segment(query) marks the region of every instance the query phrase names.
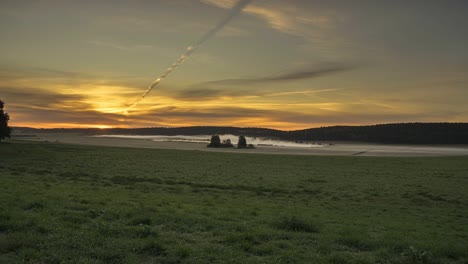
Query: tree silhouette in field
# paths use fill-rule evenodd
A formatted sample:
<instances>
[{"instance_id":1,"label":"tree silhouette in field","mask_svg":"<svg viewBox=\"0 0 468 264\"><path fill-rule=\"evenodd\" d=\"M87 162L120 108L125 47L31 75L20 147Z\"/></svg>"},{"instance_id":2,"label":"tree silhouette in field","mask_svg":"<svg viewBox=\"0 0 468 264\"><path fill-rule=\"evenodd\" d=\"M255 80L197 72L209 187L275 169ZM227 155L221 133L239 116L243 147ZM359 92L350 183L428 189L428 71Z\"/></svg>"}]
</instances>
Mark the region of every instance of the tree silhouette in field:
<instances>
[{"instance_id":1,"label":"tree silhouette in field","mask_svg":"<svg viewBox=\"0 0 468 264\"><path fill-rule=\"evenodd\" d=\"M209 143L208 147L219 147L221 145L221 141L219 136L218 135L214 135L211 137L210 144Z\"/></svg>"},{"instance_id":2,"label":"tree silhouette in field","mask_svg":"<svg viewBox=\"0 0 468 264\"><path fill-rule=\"evenodd\" d=\"M5 138L10 138L11 130L11 129L8 125L9 117L8 113L5 113L3 109L4 109L4 103L0 98L0 141L4 139Z\"/></svg>"},{"instance_id":3,"label":"tree silhouette in field","mask_svg":"<svg viewBox=\"0 0 468 264\"><path fill-rule=\"evenodd\" d=\"M245 137L241 135L242 136L239 136L237 147L240 148L247 148L247 142Z\"/></svg>"},{"instance_id":4,"label":"tree silhouette in field","mask_svg":"<svg viewBox=\"0 0 468 264\"><path fill-rule=\"evenodd\" d=\"M226 141L225 139L222 143L219 135L214 135L211 137L210 144L207 145L207 147L221 148L226 147L233 147L233 145L228 138Z\"/></svg>"},{"instance_id":5,"label":"tree silhouette in field","mask_svg":"<svg viewBox=\"0 0 468 264\"><path fill-rule=\"evenodd\" d=\"M254 145L250 144L247 144L247 142L246 137L241 135L242 136L239 136L237 147L240 148L244 148L251 149L255 148Z\"/></svg>"}]
</instances>

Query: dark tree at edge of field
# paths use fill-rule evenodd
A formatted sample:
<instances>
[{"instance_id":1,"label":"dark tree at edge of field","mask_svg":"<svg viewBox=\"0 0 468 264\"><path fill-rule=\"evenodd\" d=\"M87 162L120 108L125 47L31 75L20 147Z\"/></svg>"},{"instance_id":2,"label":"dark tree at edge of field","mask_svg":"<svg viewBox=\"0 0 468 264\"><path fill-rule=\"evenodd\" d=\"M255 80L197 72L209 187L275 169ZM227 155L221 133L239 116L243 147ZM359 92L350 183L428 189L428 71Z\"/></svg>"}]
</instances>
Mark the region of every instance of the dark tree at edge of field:
<instances>
[{"instance_id":1,"label":"dark tree at edge of field","mask_svg":"<svg viewBox=\"0 0 468 264\"><path fill-rule=\"evenodd\" d=\"M211 137L210 144L209 143L208 147L220 147L221 145L221 141L219 135L214 135Z\"/></svg>"},{"instance_id":2,"label":"dark tree at edge of field","mask_svg":"<svg viewBox=\"0 0 468 264\"><path fill-rule=\"evenodd\" d=\"M4 139L5 138L10 138L11 130L11 129L8 125L9 118L9 114L4 112L4 103L0 98L0 141Z\"/></svg>"},{"instance_id":3,"label":"dark tree at edge of field","mask_svg":"<svg viewBox=\"0 0 468 264\"><path fill-rule=\"evenodd\" d=\"M245 137L241 135L242 136L239 136L237 147L240 148L247 148L247 142Z\"/></svg>"}]
</instances>

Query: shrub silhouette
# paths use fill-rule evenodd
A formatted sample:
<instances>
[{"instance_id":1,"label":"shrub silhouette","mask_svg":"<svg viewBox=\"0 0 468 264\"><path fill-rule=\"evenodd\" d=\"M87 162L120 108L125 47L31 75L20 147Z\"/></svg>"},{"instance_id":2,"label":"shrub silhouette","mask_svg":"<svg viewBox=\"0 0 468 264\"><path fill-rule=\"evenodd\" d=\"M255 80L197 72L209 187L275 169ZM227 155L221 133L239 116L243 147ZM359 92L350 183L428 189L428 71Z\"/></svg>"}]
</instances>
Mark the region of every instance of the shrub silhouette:
<instances>
[{"instance_id":1,"label":"shrub silhouette","mask_svg":"<svg viewBox=\"0 0 468 264\"><path fill-rule=\"evenodd\" d=\"M221 143L221 139L220 139L219 135L214 135L211 137L210 144L207 145L207 147L212 147L216 148L225 147L234 147L230 140L229 139L225 140Z\"/></svg>"},{"instance_id":2,"label":"shrub silhouette","mask_svg":"<svg viewBox=\"0 0 468 264\"><path fill-rule=\"evenodd\" d=\"M241 135L242 136L239 136L237 147L240 148L247 148L247 142L245 137Z\"/></svg>"},{"instance_id":3,"label":"shrub silhouette","mask_svg":"<svg viewBox=\"0 0 468 264\"><path fill-rule=\"evenodd\" d=\"M211 137L210 144L209 143L208 147L219 147L221 145L221 141L219 135L214 135Z\"/></svg>"},{"instance_id":4,"label":"shrub silhouette","mask_svg":"<svg viewBox=\"0 0 468 264\"><path fill-rule=\"evenodd\" d=\"M254 145L250 144L247 144L247 142L245 136L239 136L237 147L240 148L246 148L251 149L255 148Z\"/></svg>"}]
</instances>

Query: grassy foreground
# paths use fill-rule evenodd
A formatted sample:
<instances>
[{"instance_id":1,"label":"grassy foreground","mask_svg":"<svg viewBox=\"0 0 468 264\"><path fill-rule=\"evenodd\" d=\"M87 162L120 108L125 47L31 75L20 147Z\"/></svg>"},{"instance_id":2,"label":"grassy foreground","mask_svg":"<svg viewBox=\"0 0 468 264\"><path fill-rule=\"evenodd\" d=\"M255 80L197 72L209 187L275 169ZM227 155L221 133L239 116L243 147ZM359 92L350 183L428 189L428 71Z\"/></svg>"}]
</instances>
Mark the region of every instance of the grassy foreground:
<instances>
[{"instance_id":1,"label":"grassy foreground","mask_svg":"<svg viewBox=\"0 0 468 264\"><path fill-rule=\"evenodd\" d=\"M0 144L0 263L278 263L468 263L468 157L418 158L338 157L262 155L82 146L50 143L22 143Z\"/></svg>"}]
</instances>

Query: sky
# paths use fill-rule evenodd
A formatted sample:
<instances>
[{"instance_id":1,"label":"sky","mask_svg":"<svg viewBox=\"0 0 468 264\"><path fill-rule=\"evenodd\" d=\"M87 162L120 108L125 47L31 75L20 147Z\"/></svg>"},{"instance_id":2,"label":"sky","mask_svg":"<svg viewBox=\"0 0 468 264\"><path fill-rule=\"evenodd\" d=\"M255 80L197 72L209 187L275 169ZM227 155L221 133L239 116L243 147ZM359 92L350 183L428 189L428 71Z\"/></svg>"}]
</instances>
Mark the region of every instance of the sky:
<instances>
[{"instance_id":1,"label":"sky","mask_svg":"<svg viewBox=\"0 0 468 264\"><path fill-rule=\"evenodd\" d=\"M10 115L10 126L24 126L40 128L83 127L97 128L120 127L173 127L201 125L218 126L263 127L289 130L338 125L360 125L403 122L468 122L468 0L395 0L391 1L375 0L253 0L223 28L200 46L176 69L162 81L142 100L130 108L147 89L150 84L162 74L192 45L230 14L234 0L96 0L1 0L0 7L0 97L5 103L5 109Z\"/></svg>"}]
</instances>

